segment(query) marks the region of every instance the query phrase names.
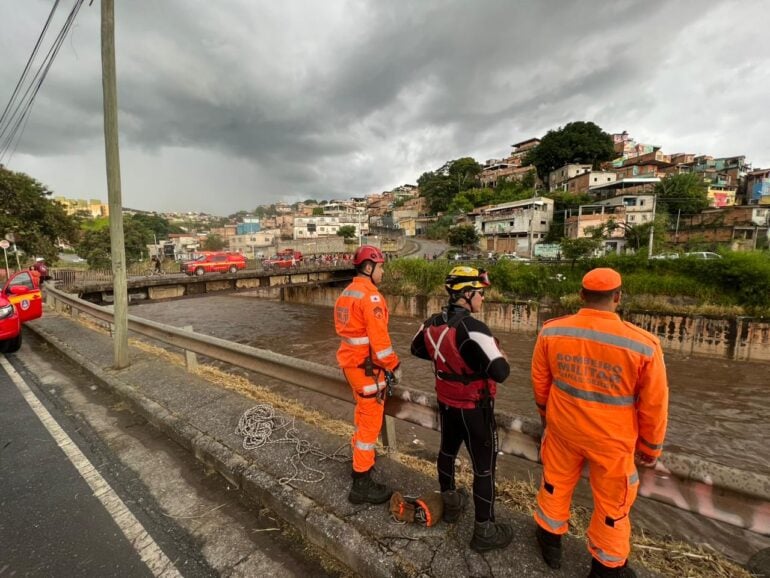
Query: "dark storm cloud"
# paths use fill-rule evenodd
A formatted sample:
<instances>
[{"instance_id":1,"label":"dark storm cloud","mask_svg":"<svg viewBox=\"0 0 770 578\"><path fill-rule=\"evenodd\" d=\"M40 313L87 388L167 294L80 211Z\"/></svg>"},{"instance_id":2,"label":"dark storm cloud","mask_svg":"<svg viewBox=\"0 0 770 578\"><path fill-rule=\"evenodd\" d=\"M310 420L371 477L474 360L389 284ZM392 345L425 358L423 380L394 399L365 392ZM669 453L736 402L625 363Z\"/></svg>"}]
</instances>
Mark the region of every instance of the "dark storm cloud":
<instances>
[{"instance_id":1,"label":"dark storm cloud","mask_svg":"<svg viewBox=\"0 0 770 578\"><path fill-rule=\"evenodd\" d=\"M453 157L472 155L479 160L508 153L510 143L541 134L573 120L593 120L609 131L627 130L641 140L652 138L669 152L681 142L691 152L711 152L706 145L733 140L735 149L751 154L737 136L748 112L761 109L765 88L734 72L742 66L754 79L768 76L768 49L752 42L762 37L760 27L723 46L722 20L737 9L755 23L770 11L759 1L582 1L578 2L485 0L481 2L442 1L226 2L136 0L118 4L116 15L121 144L127 156L126 179L134 207L214 210L210 188L225 186L216 199L228 202L226 212L282 198L320 198L376 192L415 179ZM45 85L15 156L24 169L74 164L44 161L85 154L81 166L98 165L102 148L98 6L84 8ZM0 47L8 57L0 61L2 88L14 82L52 3L25 1L7 29L0 23ZM92 187L89 197L103 190L103 166L94 166L90 182L80 169L76 179L45 174L54 187ZM696 99L708 111L721 109L724 113L704 124L702 114L677 110ZM181 191L175 190L193 158L200 174ZM739 95L718 82L728 73L744 88ZM140 170L154 175L131 191ZM770 150L754 149L769 162Z\"/></svg>"}]
</instances>

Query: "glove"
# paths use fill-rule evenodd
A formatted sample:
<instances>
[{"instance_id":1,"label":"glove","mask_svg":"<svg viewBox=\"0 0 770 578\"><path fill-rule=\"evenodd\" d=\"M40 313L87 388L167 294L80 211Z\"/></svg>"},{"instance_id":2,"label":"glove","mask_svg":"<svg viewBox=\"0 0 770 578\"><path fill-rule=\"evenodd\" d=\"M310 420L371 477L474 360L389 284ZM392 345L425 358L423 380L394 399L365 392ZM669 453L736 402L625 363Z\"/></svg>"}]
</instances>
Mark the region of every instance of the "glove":
<instances>
[{"instance_id":1,"label":"glove","mask_svg":"<svg viewBox=\"0 0 770 578\"><path fill-rule=\"evenodd\" d=\"M637 451L634 456L636 465L649 468L654 468L658 460L658 458L649 455L641 451Z\"/></svg>"}]
</instances>

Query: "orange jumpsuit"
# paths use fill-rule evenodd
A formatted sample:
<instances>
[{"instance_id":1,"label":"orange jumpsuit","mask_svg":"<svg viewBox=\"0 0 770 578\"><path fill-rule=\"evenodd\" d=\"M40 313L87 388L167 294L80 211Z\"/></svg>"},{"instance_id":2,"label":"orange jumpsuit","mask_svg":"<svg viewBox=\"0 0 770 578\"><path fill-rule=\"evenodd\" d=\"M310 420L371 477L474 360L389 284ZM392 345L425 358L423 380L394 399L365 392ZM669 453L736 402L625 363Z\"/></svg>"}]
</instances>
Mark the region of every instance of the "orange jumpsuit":
<instances>
[{"instance_id":1,"label":"orange jumpsuit","mask_svg":"<svg viewBox=\"0 0 770 578\"><path fill-rule=\"evenodd\" d=\"M384 411L385 370L393 371L399 364L399 360L393 349L388 332L388 310L384 299L370 279L364 276L357 276L336 301L334 311L336 332L341 338L341 344L337 352L337 361L353 391L356 402L354 417L355 431L351 441L353 452L353 471L361 473L369 471L375 463L375 445L381 429ZM367 358L371 358L372 376L365 368Z\"/></svg>"},{"instance_id":2,"label":"orange jumpsuit","mask_svg":"<svg viewBox=\"0 0 770 578\"><path fill-rule=\"evenodd\" d=\"M554 319L545 324L536 342L531 370L535 401L546 422L541 448L543 479L537 498L535 520L543 529L555 534L566 533L572 495L585 461L589 466L589 479L593 494L594 508L588 532L588 549L595 558L608 568L624 565L630 551L630 509L637 495L639 479L634 462L635 450L656 458L661 452L667 424L668 388L663 354L657 337L623 320L615 313L584 308L574 315Z\"/></svg>"}]
</instances>

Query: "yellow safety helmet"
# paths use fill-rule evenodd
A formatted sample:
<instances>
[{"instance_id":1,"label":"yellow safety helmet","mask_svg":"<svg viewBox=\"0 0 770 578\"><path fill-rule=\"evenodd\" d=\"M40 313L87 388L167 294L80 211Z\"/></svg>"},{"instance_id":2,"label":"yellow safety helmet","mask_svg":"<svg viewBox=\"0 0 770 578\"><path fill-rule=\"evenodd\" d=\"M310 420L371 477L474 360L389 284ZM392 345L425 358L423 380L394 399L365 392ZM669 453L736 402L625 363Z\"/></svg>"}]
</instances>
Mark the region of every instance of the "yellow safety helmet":
<instances>
[{"instance_id":1,"label":"yellow safety helmet","mask_svg":"<svg viewBox=\"0 0 770 578\"><path fill-rule=\"evenodd\" d=\"M445 280L445 288L450 294L460 292L465 290L482 289L491 285L487 272L482 269L478 269L468 266L457 266L450 271Z\"/></svg>"}]
</instances>

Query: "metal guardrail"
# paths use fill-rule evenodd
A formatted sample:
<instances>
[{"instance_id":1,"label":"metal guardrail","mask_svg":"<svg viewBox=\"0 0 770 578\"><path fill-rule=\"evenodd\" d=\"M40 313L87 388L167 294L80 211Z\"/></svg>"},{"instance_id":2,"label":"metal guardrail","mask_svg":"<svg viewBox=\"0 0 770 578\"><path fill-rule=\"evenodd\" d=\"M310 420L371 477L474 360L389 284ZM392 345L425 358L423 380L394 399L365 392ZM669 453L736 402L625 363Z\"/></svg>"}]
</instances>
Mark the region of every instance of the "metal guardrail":
<instances>
[{"instance_id":1,"label":"metal guardrail","mask_svg":"<svg viewBox=\"0 0 770 578\"><path fill-rule=\"evenodd\" d=\"M654 470L646 468L640 470L640 495L689 511L765 535L770 535L770 477L710 462L684 454L666 451ZM350 390L340 371L323 365L185 330L129 315L128 320L129 330L140 335L277 379L347 402L351 401ZM539 463L540 423L527 417L496 412L500 449L504 453ZM386 405L386 415L430 429L440 430L435 394L399 385ZM57 310L85 314L109 324L113 321L112 308L98 306L48 286L45 291L46 302Z\"/></svg>"}]
</instances>

